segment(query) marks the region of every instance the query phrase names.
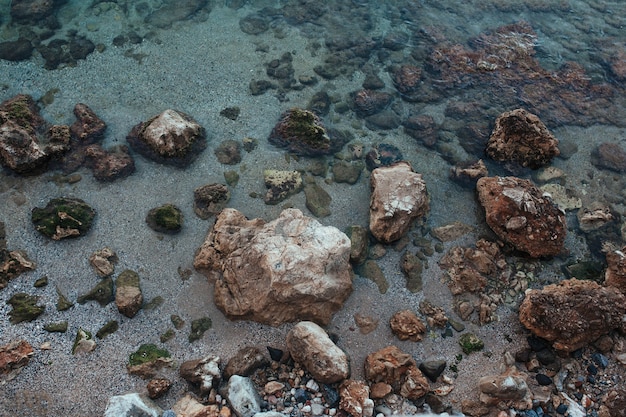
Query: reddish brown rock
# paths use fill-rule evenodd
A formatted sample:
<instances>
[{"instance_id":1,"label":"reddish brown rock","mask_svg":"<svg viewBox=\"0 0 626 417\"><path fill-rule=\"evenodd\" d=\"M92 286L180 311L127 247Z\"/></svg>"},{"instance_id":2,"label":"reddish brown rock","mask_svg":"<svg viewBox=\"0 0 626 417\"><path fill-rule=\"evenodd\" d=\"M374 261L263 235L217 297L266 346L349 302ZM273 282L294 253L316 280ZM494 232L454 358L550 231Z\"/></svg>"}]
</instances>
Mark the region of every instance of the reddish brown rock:
<instances>
[{"instance_id":1,"label":"reddish brown rock","mask_svg":"<svg viewBox=\"0 0 626 417\"><path fill-rule=\"evenodd\" d=\"M626 295L626 246L620 250L614 250L607 253L606 256L607 267L605 273L605 278L604 285L616 288Z\"/></svg>"},{"instance_id":2,"label":"reddish brown rock","mask_svg":"<svg viewBox=\"0 0 626 417\"><path fill-rule=\"evenodd\" d=\"M131 318L135 316L142 306L143 298L140 286L140 279L138 274L131 270L124 270L119 276L116 281L116 287L115 302L119 312L127 317Z\"/></svg>"},{"instance_id":3,"label":"reddish brown rock","mask_svg":"<svg viewBox=\"0 0 626 417\"><path fill-rule=\"evenodd\" d=\"M591 157L591 161L597 168L606 169L618 172L622 172L626 171L626 151L619 144L610 142L604 142L597 146L592 153Z\"/></svg>"},{"instance_id":4,"label":"reddish brown rock","mask_svg":"<svg viewBox=\"0 0 626 417\"><path fill-rule=\"evenodd\" d=\"M216 305L231 319L246 319L276 326L289 321L309 320L324 324L328 323L333 315L342 305L352 291L352 271L349 261L351 245L348 237L334 227L321 225L317 220L304 216L299 209L285 209L276 220L266 223L260 219L247 220L238 210L226 208L218 216L215 224L195 257L194 267L216 280L214 296Z\"/></svg>"},{"instance_id":5,"label":"reddish brown rock","mask_svg":"<svg viewBox=\"0 0 626 417\"><path fill-rule=\"evenodd\" d=\"M109 182L117 179L124 178L132 174L135 170L135 165L134 160L130 154L127 145L122 145L116 146L108 150L104 150L99 144L94 144L85 148L85 154L89 166L92 170L94 176L98 181Z\"/></svg>"},{"instance_id":6,"label":"reddish brown rock","mask_svg":"<svg viewBox=\"0 0 626 417\"><path fill-rule=\"evenodd\" d=\"M532 408L532 394L527 384L528 376L526 373L518 371L515 366L511 366L503 373L498 375L484 376L479 379L480 399L481 403L490 406L498 405L501 409L513 407L522 410Z\"/></svg>"},{"instance_id":7,"label":"reddish brown rock","mask_svg":"<svg viewBox=\"0 0 626 417\"><path fill-rule=\"evenodd\" d=\"M340 409L355 417L370 417L373 415L374 403L372 399L370 399L370 389L364 382L348 379L343 382L339 387L340 402L339 405Z\"/></svg>"},{"instance_id":8,"label":"reddish brown rock","mask_svg":"<svg viewBox=\"0 0 626 417\"><path fill-rule=\"evenodd\" d=\"M27 256L26 253L20 250L9 251L2 247L0 247L0 289L4 288L8 285L8 281L27 271L34 270L36 266Z\"/></svg>"},{"instance_id":9,"label":"reddish brown rock","mask_svg":"<svg viewBox=\"0 0 626 417\"><path fill-rule=\"evenodd\" d=\"M486 213L486 220L491 229L502 239L513 246L518 250L525 252L535 258L555 256L563 250L566 232L565 216L549 198L530 181L512 177L485 177L478 180L477 185L478 198Z\"/></svg>"},{"instance_id":10,"label":"reddish brown rock","mask_svg":"<svg viewBox=\"0 0 626 417\"><path fill-rule=\"evenodd\" d=\"M17 376L20 372L22 368L28 364L30 359L33 354L33 349L27 341L23 340L14 340L6 345L0 346L0 385L3 385Z\"/></svg>"},{"instance_id":11,"label":"reddish brown rock","mask_svg":"<svg viewBox=\"0 0 626 417\"><path fill-rule=\"evenodd\" d=\"M230 192L225 184L209 184L199 187L194 190L194 211L197 216L205 220L223 210L230 199Z\"/></svg>"},{"instance_id":12,"label":"reddish brown rock","mask_svg":"<svg viewBox=\"0 0 626 417\"><path fill-rule=\"evenodd\" d=\"M102 140L107 126L105 122L99 118L91 108L85 104L79 103L75 105L73 112L77 120L70 126L70 129L72 136L79 144L84 145L92 144Z\"/></svg>"},{"instance_id":13,"label":"reddish brown rock","mask_svg":"<svg viewBox=\"0 0 626 417\"><path fill-rule=\"evenodd\" d=\"M352 94L353 100L354 110L359 117L364 117L376 114L386 109L392 100L392 96L386 92L365 89L356 92Z\"/></svg>"},{"instance_id":14,"label":"reddish brown rock","mask_svg":"<svg viewBox=\"0 0 626 417\"><path fill-rule=\"evenodd\" d=\"M115 263L118 261L118 257L112 249L105 247L104 249L98 250L92 254L89 258L89 263L94 269L97 275L102 278L112 275L114 272Z\"/></svg>"},{"instance_id":15,"label":"reddish brown rock","mask_svg":"<svg viewBox=\"0 0 626 417\"><path fill-rule=\"evenodd\" d=\"M207 395L213 387L218 387L221 379L220 360L219 356L209 355L205 357L206 358L184 361L179 368L179 375L189 383L199 388L201 395Z\"/></svg>"},{"instance_id":16,"label":"reddish brown rock","mask_svg":"<svg viewBox=\"0 0 626 417\"><path fill-rule=\"evenodd\" d=\"M430 386L427 379L423 374L416 366L413 366L408 368L401 386L399 394L403 397L413 401L423 397L430 391Z\"/></svg>"},{"instance_id":17,"label":"reddish brown rock","mask_svg":"<svg viewBox=\"0 0 626 417\"><path fill-rule=\"evenodd\" d=\"M461 184L474 186L480 178L488 176L488 170L482 159L464 163L460 163L452 167L450 173L450 178Z\"/></svg>"},{"instance_id":18,"label":"reddish brown rock","mask_svg":"<svg viewBox=\"0 0 626 417\"><path fill-rule=\"evenodd\" d=\"M147 389L149 398L154 399L164 396L171 387L172 383L169 379L165 378L154 378L149 381L147 385Z\"/></svg>"},{"instance_id":19,"label":"reddish brown rock","mask_svg":"<svg viewBox=\"0 0 626 417\"><path fill-rule=\"evenodd\" d=\"M127 137L127 141L134 150L148 158L160 163L181 167L185 167L195 160L206 147L206 136L205 129L190 116L177 110L168 109L146 121L138 124L133 128Z\"/></svg>"},{"instance_id":20,"label":"reddish brown rock","mask_svg":"<svg viewBox=\"0 0 626 417\"><path fill-rule=\"evenodd\" d=\"M401 340L421 341L426 330L424 323L421 320L415 313L410 310L402 310L397 312L391 317L389 322L392 332Z\"/></svg>"},{"instance_id":21,"label":"reddish brown rock","mask_svg":"<svg viewBox=\"0 0 626 417\"><path fill-rule=\"evenodd\" d=\"M366 357L364 365L364 375L367 380L374 383L379 382L384 382L394 387L394 391L398 391L403 381L404 377L410 368L416 367L416 363L412 356L400 350L398 347L391 345L370 354Z\"/></svg>"},{"instance_id":22,"label":"reddish brown rock","mask_svg":"<svg viewBox=\"0 0 626 417\"><path fill-rule=\"evenodd\" d=\"M433 117L429 115L415 115L408 118L403 124L406 133L415 139L420 143L429 148L434 147L438 139L437 125Z\"/></svg>"},{"instance_id":23,"label":"reddish brown rock","mask_svg":"<svg viewBox=\"0 0 626 417\"><path fill-rule=\"evenodd\" d=\"M395 87L404 99L411 101L415 99L415 96L421 84L421 75L422 71L419 67L412 65L403 65L393 70L391 76Z\"/></svg>"},{"instance_id":24,"label":"reddish brown rock","mask_svg":"<svg viewBox=\"0 0 626 417\"><path fill-rule=\"evenodd\" d=\"M552 342L555 349L570 352L582 347L615 329L625 330L626 326L622 318L626 312L626 297L618 289L611 287L604 287L592 281L578 280L574 278L544 287L542 290L528 290L519 310L519 317L522 324L537 336Z\"/></svg>"},{"instance_id":25,"label":"reddish brown rock","mask_svg":"<svg viewBox=\"0 0 626 417\"><path fill-rule=\"evenodd\" d=\"M503 162L515 162L522 166L537 169L550 163L552 159L560 154L558 147L558 140L551 134L543 123L537 116L521 108L501 114L496 120L495 126L488 142L486 152L492 159Z\"/></svg>"},{"instance_id":26,"label":"reddish brown rock","mask_svg":"<svg viewBox=\"0 0 626 417\"><path fill-rule=\"evenodd\" d=\"M389 243L400 239L409 229L413 220L425 215L429 208L429 197L421 174L415 173L408 162L402 161L388 167L380 167L373 170L371 175L370 222L370 230L375 238L384 243Z\"/></svg>"}]
</instances>

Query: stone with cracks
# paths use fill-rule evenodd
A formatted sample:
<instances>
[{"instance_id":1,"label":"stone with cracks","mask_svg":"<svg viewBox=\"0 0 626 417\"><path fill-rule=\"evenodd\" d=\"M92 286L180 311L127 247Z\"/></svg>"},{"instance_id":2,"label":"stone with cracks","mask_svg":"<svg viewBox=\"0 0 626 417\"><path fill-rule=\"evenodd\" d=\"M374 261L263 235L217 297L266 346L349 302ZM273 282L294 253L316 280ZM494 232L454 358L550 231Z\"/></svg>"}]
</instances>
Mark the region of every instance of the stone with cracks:
<instances>
[{"instance_id":1,"label":"stone with cracks","mask_svg":"<svg viewBox=\"0 0 626 417\"><path fill-rule=\"evenodd\" d=\"M334 227L321 225L317 220L304 216L299 209L285 209L277 219L267 223L261 219L248 220L241 212L227 207L217 217L216 222L196 255L194 267L216 281L214 295L216 304L228 318L251 320L276 326L286 322L309 320L327 325L335 312L340 309L352 290L352 271L349 261L351 244L347 236Z\"/></svg>"},{"instance_id":2,"label":"stone with cracks","mask_svg":"<svg viewBox=\"0 0 626 417\"><path fill-rule=\"evenodd\" d=\"M393 165L374 169L371 174L370 229L375 238L384 243L389 243L400 239L409 229L413 220L425 215L429 208L429 197L421 174L415 173L408 162L402 161Z\"/></svg>"},{"instance_id":3,"label":"stone with cracks","mask_svg":"<svg viewBox=\"0 0 626 417\"><path fill-rule=\"evenodd\" d=\"M522 324L534 334L551 342L555 349L568 352L576 350L592 342L615 329L623 331L626 327L623 318L626 311L626 297L615 287L604 287L592 281L578 280L576 278L549 285L540 290L528 290L519 310L519 318Z\"/></svg>"}]
</instances>

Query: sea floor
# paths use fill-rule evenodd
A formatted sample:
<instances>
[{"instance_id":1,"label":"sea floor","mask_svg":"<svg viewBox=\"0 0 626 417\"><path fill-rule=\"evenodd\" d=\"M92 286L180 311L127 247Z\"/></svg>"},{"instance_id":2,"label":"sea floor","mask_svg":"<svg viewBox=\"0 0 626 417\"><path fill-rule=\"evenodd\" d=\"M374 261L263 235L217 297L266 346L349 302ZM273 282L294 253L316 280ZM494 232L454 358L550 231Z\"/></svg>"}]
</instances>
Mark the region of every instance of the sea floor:
<instances>
[{"instance_id":1,"label":"sea floor","mask_svg":"<svg viewBox=\"0 0 626 417\"><path fill-rule=\"evenodd\" d=\"M225 362L241 348L249 345L282 347L290 324L277 327L227 320L212 302L212 285L193 269L193 257L214 220L201 220L193 212L193 189L205 184L224 183L224 171L235 170L241 175L228 204L251 218L275 219L284 207L295 207L310 215L302 192L277 205L267 205L250 193L264 195L263 172L266 168L307 170L313 159L288 157L265 140L283 111L292 107L306 107L314 93L324 90L338 103L360 89L367 73L375 72L392 88L382 57L328 81L316 75L314 68L323 61L326 39L337 36L351 6L359 20L370 10L370 36L383 36L390 31L409 32L429 21L434 26L448 24L447 36L461 43L485 31L519 19L530 19L540 41L542 66L557 68L563 60L575 59L598 81L604 70L588 56L593 55L591 40L603 37L625 42L605 19L625 19L619 2L566 2L571 7L542 12L527 2L517 8L510 2L467 2L464 10L432 6L431 2L390 2L377 8L346 1L328 21L298 24L273 19L269 30L254 36L241 31L239 20L263 7L280 7L284 2L256 2L237 8L220 4L168 28L138 27L138 12L125 2L72 2L60 8L59 20L107 47L72 65L48 71L37 57L21 62L0 61L0 101L21 93L54 98L41 103L43 117L53 124L72 124L74 104L87 103L108 125L103 146L123 144L132 126L169 108L187 112L208 130L209 146L186 170L164 166L135 155L137 170L132 176L110 183L98 183L87 169L80 169L81 180L73 184L61 183L52 171L31 178L0 172L0 220L6 224L8 248L25 250L38 268L11 281L0 293L0 345L23 338L35 347L35 355L17 378L0 387L0 415L101 415L110 396L145 390L145 381L126 372L127 356L145 342L165 346L177 363L217 353ZM440 306L453 318L452 297L437 263L443 253L432 254L423 273L423 292L408 292L399 264L402 252L388 246L386 255L378 260L390 287L383 295L372 281L356 275L353 294L326 329L339 336L338 344L351 357L352 377L360 379L365 356L392 343L420 360L445 359L451 364L459 353L458 334L448 339L433 331L421 342L400 342L386 324L396 311L406 308L415 310L424 298ZM412 236L458 220L474 227L474 231L453 242L444 243L444 252L454 245L473 245L478 238L491 235L473 191L449 180L450 163L436 150L423 146L399 128L388 130L369 129L353 112L332 112L323 119L328 126L349 132L367 148L382 142L395 145L426 182L432 206L422 225L411 230ZM565 186L585 201L610 201L616 213L625 214L622 175L597 169L589 163L596 144L607 141L626 146L626 127L605 124L577 125L550 126L552 133L563 143L575 144L578 150L567 159L556 158L552 165L566 172ZM103 307L92 301L61 313L55 309L58 287L72 302L99 282L88 262L89 255L105 246L113 249L119 258L115 274L129 268L139 273L145 300L163 296L163 304L129 319L119 314L113 302ZM516 306L503 306L497 311L499 320L483 326L467 322L465 327L485 340L487 354L473 354L460 362L449 403L458 409L463 398L477 399L477 377L501 371L503 353L519 346L528 334L517 321ZM92 230L82 238L57 242L40 235L30 222L31 209L59 196L81 198L98 211ZM369 208L369 179L366 170L355 185L316 181L332 196L331 214L318 221L342 229L355 224L367 227ZM252 79L267 79L265 64L287 52L292 53L295 76L317 76L321 81L315 86L251 96L248 85ZM576 228L575 213L567 213L571 228L566 244L569 255L541 263L534 286L561 280L563 264L591 256L584 238ZM147 210L165 203L176 204L184 213L183 231L173 236L156 233L145 225ZM10 325L6 300L17 291L37 294L47 310L36 321ZM213 150L225 139L258 138L259 146L234 167L218 163ZM70 354L77 329L94 331L115 318L121 329L97 343L95 351L84 355ZM174 368L163 373L175 383L168 394L156 402L166 410L189 389ZM432 116L438 124L447 121L445 99L418 104L414 111ZM212 318L212 328L197 342L188 343L189 322L204 316ZM361 334L352 317L357 313L378 318L381 322L373 333ZM177 314L188 324L169 341L161 344L158 337L171 327L170 315ZM133 29L145 36L140 44L115 47L112 38ZM49 333L42 328L45 323L68 320L67 333ZM234 121L219 115L222 108L240 107L240 116ZM414 47L410 37L405 50L388 58L397 61ZM32 283L47 275L49 286L35 290ZM0 36L16 32L3 18ZM492 174L506 174L503 167L491 163ZM364 31L361 20L344 25L347 32L353 25ZM580 52L576 55L568 43L580 43ZM10 2L0 1L3 17ZM193 271L184 280L179 271ZM512 256L511 262L528 262ZM51 349L39 349L47 341Z\"/></svg>"}]
</instances>

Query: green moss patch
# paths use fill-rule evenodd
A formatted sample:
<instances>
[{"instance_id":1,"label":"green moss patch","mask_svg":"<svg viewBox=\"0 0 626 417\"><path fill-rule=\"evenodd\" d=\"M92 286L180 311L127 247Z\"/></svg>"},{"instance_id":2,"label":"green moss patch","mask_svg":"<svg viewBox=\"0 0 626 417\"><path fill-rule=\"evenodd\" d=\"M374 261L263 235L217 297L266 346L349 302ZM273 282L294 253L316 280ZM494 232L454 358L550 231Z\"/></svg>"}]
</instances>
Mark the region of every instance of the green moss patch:
<instances>
[{"instance_id":1,"label":"green moss patch","mask_svg":"<svg viewBox=\"0 0 626 417\"><path fill-rule=\"evenodd\" d=\"M142 344L136 352L130 354L129 359L129 365L132 366L140 365L154 361L160 358L168 358L172 356L167 350L158 348L155 344Z\"/></svg>"},{"instance_id":2,"label":"green moss patch","mask_svg":"<svg viewBox=\"0 0 626 417\"><path fill-rule=\"evenodd\" d=\"M9 319L12 324L15 324L26 321L31 322L44 312L46 306L40 306L36 304L40 297L22 293L16 293L6 302L13 307L13 310L9 312Z\"/></svg>"}]
</instances>

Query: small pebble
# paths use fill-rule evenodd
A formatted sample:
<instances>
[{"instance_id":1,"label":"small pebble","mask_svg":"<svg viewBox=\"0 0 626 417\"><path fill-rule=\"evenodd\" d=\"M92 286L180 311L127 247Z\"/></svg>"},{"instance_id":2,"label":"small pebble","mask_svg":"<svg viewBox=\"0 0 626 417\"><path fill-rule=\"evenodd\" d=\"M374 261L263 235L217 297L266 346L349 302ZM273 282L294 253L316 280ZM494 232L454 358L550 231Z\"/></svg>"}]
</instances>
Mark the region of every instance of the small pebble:
<instances>
[{"instance_id":1,"label":"small pebble","mask_svg":"<svg viewBox=\"0 0 626 417\"><path fill-rule=\"evenodd\" d=\"M588 374L589 373L591 375L596 375L598 373L598 369L595 365L591 364L587 367Z\"/></svg>"},{"instance_id":2,"label":"small pebble","mask_svg":"<svg viewBox=\"0 0 626 417\"><path fill-rule=\"evenodd\" d=\"M568 408L569 407L565 404L561 404L556 408L556 412L560 414L565 414L567 412Z\"/></svg>"},{"instance_id":3,"label":"small pebble","mask_svg":"<svg viewBox=\"0 0 626 417\"><path fill-rule=\"evenodd\" d=\"M302 407L301 411L304 413L310 413L311 411L311 407L310 405L306 405Z\"/></svg>"},{"instance_id":4,"label":"small pebble","mask_svg":"<svg viewBox=\"0 0 626 417\"><path fill-rule=\"evenodd\" d=\"M546 386L552 384L552 379L546 375L544 374L539 373L536 375L536 379L539 385Z\"/></svg>"},{"instance_id":5,"label":"small pebble","mask_svg":"<svg viewBox=\"0 0 626 417\"><path fill-rule=\"evenodd\" d=\"M604 369L608 366L608 360L606 356L600 353L595 353L592 355L592 359L595 364L601 368Z\"/></svg>"},{"instance_id":6,"label":"small pebble","mask_svg":"<svg viewBox=\"0 0 626 417\"><path fill-rule=\"evenodd\" d=\"M166 410L162 415L162 417L176 417L176 415L174 411L170 410Z\"/></svg>"},{"instance_id":7,"label":"small pebble","mask_svg":"<svg viewBox=\"0 0 626 417\"><path fill-rule=\"evenodd\" d=\"M320 391L319 390L319 386L315 380L311 379L306 383L305 387L311 391L316 392Z\"/></svg>"}]
</instances>

